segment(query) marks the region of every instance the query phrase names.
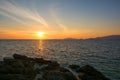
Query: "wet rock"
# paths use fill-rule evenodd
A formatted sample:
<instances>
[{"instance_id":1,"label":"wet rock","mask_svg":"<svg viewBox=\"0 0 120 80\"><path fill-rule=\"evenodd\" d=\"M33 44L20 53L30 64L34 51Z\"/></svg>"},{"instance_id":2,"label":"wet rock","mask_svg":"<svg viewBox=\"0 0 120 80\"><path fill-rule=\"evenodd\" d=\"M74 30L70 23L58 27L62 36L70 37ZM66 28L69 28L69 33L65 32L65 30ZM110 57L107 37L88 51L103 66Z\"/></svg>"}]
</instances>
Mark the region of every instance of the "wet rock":
<instances>
[{"instance_id":1,"label":"wet rock","mask_svg":"<svg viewBox=\"0 0 120 80\"><path fill-rule=\"evenodd\" d=\"M53 67L58 66L60 66L58 65L60 64L55 61L45 60L42 58L35 58L34 61L42 65L44 64L48 64L48 65Z\"/></svg>"},{"instance_id":2,"label":"wet rock","mask_svg":"<svg viewBox=\"0 0 120 80\"><path fill-rule=\"evenodd\" d=\"M42 58L34 58L34 61L38 63L44 63L44 59Z\"/></svg>"},{"instance_id":3,"label":"wet rock","mask_svg":"<svg viewBox=\"0 0 120 80\"><path fill-rule=\"evenodd\" d=\"M14 61L14 59L10 57L4 57L3 60L6 61Z\"/></svg>"},{"instance_id":4,"label":"wet rock","mask_svg":"<svg viewBox=\"0 0 120 80\"><path fill-rule=\"evenodd\" d=\"M51 62L52 61L46 60L45 60L42 58L34 58L34 61L40 64L50 64Z\"/></svg>"},{"instance_id":5,"label":"wet rock","mask_svg":"<svg viewBox=\"0 0 120 80\"><path fill-rule=\"evenodd\" d=\"M69 65L69 68L63 67L61 67L59 63L55 61L45 60L42 58L31 58L23 55L15 54L14 53L13 58L6 57L2 60L4 61L0 61L0 80L79 80L78 78L80 78L80 80L109 80L108 78L107 78L101 73L91 66L89 65L84 66L80 68L80 66L76 65ZM76 73L78 74L76 77ZM75 75L74 73L75 71Z\"/></svg>"},{"instance_id":6,"label":"wet rock","mask_svg":"<svg viewBox=\"0 0 120 80\"><path fill-rule=\"evenodd\" d=\"M62 67L57 68L60 70L58 71L65 72L69 72L69 70Z\"/></svg>"},{"instance_id":7,"label":"wet rock","mask_svg":"<svg viewBox=\"0 0 120 80\"><path fill-rule=\"evenodd\" d=\"M68 67L71 69L76 71L80 69L80 66L78 65L69 65Z\"/></svg>"},{"instance_id":8,"label":"wet rock","mask_svg":"<svg viewBox=\"0 0 120 80\"><path fill-rule=\"evenodd\" d=\"M0 80L32 80L34 79L30 78L30 75L17 74L0 74Z\"/></svg>"},{"instance_id":9,"label":"wet rock","mask_svg":"<svg viewBox=\"0 0 120 80\"><path fill-rule=\"evenodd\" d=\"M44 67L40 70L44 71L48 70L46 71L52 70L56 70L56 67L49 66L45 66L47 67Z\"/></svg>"},{"instance_id":10,"label":"wet rock","mask_svg":"<svg viewBox=\"0 0 120 80\"><path fill-rule=\"evenodd\" d=\"M84 74L80 75L78 76L83 80L109 80L109 79L105 77L102 73L96 70L96 69L89 65L88 65L81 67L77 72L82 73Z\"/></svg>"},{"instance_id":11,"label":"wet rock","mask_svg":"<svg viewBox=\"0 0 120 80\"><path fill-rule=\"evenodd\" d=\"M62 73L58 72L60 73L56 72L50 72L46 73L46 76L44 76L45 80L65 80L64 75L63 77Z\"/></svg>"},{"instance_id":12,"label":"wet rock","mask_svg":"<svg viewBox=\"0 0 120 80\"><path fill-rule=\"evenodd\" d=\"M19 59L24 60L28 60L28 57L24 55L14 54L13 55L14 59Z\"/></svg>"},{"instance_id":13,"label":"wet rock","mask_svg":"<svg viewBox=\"0 0 120 80\"><path fill-rule=\"evenodd\" d=\"M42 71L41 73L37 74L35 78L35 80L46 80L44 79L43 78L44 73Z\"/></svg>"},{"instance_id":14,"label":"wet rock","mask_svg":"<svg viewBox=\"0 0 120 80\"><path fill-rule=\"evenodd\" d=\"M55 61L53 61L49 63L50 66L55 67L59 66L59 64Z\"/></svg>"},{"instance_id":15,"label":"wet rock","mask_svg":"<svg viewBox=\"0 0 120 80\"><path fill-rule=\"evenodd\" d=\"M76 76L73 76L73 74L69 72L68 73L58 72L54 71L50 71L46 73L44 77L45 80L78 80L74 77Z\"/></svg>"},{"instance_id":16,"label":"wet rock","mask_svg":"<svg viewBox=\"0 0 120 80\"><path fill-rule=\"evenodd\" d=\"M4 63L9 64L15 62L15 61L13 58L9 57L4 57L3 59Z\"/></svg>"}]
</instances>

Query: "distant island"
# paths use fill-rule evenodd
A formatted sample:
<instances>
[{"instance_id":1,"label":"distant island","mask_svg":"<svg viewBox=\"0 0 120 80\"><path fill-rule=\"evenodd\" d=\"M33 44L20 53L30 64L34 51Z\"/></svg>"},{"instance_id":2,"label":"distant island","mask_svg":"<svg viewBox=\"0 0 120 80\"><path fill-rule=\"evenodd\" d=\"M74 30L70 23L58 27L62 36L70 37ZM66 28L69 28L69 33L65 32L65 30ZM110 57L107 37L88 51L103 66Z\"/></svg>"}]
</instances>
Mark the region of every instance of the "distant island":
<instances>
[{"instance_id":1,"label":"distant island","mask_svg":"<svg viewBox=\"0 0 120 80\"><path fill-rule=\"evenodd\" d=\"M70 38L66 38L63 40L120 40L120 35L110 35L108 36L98 37L92 38L82 39Z\"/></svg>"},{"instance_id":2,"label":"distant island","mask_svg":"<svg viewBox=\"0 0 120 80\"><path fill-rule=\"evenodd\" d=\"M89 40L120 40L120 35L111 35L109 36L99 37L93 38L89 38Z\"/></svg>"}]
</instances>

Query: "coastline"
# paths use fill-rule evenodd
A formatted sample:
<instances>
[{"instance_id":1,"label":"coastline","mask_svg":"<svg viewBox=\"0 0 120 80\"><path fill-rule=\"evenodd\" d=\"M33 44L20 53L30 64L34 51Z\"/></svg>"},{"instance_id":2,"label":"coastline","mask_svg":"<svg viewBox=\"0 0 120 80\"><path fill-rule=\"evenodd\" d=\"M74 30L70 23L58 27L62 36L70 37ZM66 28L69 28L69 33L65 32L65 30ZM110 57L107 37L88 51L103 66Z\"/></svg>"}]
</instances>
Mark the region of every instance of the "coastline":
<instances>
[{"instance_id":1,"label":"coastline","mask_svg":"<svg viewBox=\"0 0 120 80\"><path fill-rule=\"evenodd\" d=\"M84 65L86 66L81 67L78 65L69 65L66 67L62 67L57 61L45 60L42 58L34 58L28 57L23 55L13 54L13 58L8 57L4 57L2 62L1 60L0 63L0 80L111 80L106 77L100 72L93 67L89 65Z\"/></svg>"}]
</instances>

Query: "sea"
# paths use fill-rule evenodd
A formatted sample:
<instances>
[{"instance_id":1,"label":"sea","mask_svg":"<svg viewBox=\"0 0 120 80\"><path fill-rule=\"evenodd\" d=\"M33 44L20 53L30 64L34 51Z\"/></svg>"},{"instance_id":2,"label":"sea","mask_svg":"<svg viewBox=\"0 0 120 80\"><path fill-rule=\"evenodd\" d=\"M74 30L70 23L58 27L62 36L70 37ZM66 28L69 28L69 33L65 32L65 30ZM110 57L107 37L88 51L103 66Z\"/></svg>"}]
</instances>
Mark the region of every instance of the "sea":
<instances>
[{"instance_id":1,"label":"sea","mask_svg":"<svg viewBox=\"0 0 120 80\"><path fill-rule=\"evenodd\" d=\"M57 61L62 65L64 66L72 64L76 64L82 66L88 64L94 67L101 72L107 77L111 79L112 80L120 80L120 41L114 40L0 40L0 60L3 60L4 57L12 57L12 55L16 53L17 54L25 55L31 57L36 57L43 58L49 60Z\"/></svg>"}]
</instances>

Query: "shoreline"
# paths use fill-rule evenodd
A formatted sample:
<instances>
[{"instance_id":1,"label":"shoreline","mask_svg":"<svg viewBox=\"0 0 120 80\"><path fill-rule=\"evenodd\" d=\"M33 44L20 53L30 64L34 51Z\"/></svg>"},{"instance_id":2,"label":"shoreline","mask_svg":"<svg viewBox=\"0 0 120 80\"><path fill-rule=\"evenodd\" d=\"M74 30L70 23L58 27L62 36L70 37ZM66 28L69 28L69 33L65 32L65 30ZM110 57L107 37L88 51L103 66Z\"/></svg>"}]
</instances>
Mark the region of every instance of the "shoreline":
<instances>
[{"instance_id":1,"label":"shoreline","mask_svg":"<svg viewBox=\"0 0 120 80\"><path fill-rule=\"evenodd\" d=\"M93 67L89 65L84 65L86 66L81 67L78 65L68 65L68 67L64 67L60 65L57 61L45 60L42 58L33 58L25 56L26 55L13 54L13 58L5 57L4 56L3 61L0 61L0 80L110 80L110 79L106 77L100 72Z\"/></svg>"}]
</instances>

